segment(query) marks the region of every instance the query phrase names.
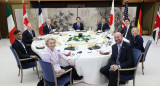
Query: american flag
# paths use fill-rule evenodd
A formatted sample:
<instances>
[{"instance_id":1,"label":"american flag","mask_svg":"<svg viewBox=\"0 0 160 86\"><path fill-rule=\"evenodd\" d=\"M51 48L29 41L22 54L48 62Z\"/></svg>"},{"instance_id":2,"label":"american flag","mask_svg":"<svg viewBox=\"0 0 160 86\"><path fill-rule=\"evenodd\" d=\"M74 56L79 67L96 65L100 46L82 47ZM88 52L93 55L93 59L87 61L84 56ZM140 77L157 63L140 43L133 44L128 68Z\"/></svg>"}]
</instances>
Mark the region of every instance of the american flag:
<instances>
[{"instance_id":1,"label":"american flag","mask_svg":"<svg viewBox=\"0 0 160 86\"><path fill-rule=\"evenodd\" d=\"M124 19L128 18L128 0L127 0L125 4L125 6L123 18L122 25L122 30L125 26Z\"/></svg>"}]
</instances>

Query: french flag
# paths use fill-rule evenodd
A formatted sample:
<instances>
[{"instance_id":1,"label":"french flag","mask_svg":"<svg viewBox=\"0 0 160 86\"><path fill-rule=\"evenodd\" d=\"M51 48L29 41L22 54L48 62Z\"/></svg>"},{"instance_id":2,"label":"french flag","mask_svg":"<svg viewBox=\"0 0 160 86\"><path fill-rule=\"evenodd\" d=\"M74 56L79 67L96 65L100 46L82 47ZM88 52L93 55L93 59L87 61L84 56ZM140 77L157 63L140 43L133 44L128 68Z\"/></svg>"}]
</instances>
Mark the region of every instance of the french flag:
<instances>
[{"instance_id":1,"label":"french flag","mask_svg":"<svg viewBox=\"0 0 160 86\"><path fill-rule=\"evenodd\" d=\"M43 18L42 11L40 3L40 1L38 2L39 8L39 15L38 13L39 21L39 35L43 35L43 29L44 25Z\"/></svg>"}]
</instances>

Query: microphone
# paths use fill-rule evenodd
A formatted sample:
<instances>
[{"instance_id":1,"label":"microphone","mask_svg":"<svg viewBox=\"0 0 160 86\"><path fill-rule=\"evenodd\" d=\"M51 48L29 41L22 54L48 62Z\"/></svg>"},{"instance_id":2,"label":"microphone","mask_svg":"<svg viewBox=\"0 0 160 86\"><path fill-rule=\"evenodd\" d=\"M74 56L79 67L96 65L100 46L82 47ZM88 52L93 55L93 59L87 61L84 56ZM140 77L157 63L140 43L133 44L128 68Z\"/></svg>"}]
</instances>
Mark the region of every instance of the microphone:
<instances>
[{"instance_id":1,"label":"microphone","mask_svg":"<svg viewBox=\"0 0 160 86\"><path fill-rule=\"evenodd\" d=\"M70 44L64 44L67 45L71 45L71 47L67 47L63 50L70 50L75 51L75 47L74 47Z\"/></svg>"}]
</instances>

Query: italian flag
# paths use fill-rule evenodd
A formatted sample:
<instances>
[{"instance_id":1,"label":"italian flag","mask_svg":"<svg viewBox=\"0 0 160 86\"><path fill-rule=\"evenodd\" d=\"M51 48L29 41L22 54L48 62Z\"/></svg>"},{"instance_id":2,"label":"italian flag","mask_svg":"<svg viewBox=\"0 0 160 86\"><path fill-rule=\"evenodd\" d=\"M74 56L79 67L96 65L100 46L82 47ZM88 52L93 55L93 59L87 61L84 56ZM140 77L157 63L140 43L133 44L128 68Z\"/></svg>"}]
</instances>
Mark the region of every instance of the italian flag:
<instances>
[{"instance_id":1,"label":"italian flag","mask_svg":"<svg viewBox=\"0 0 160 86\"><path fill-rule=\"evenodd\" d=\"M14 34L14 32L16 29L13 19L10 8L8 2L6 2L7 14L7 19L8 27L9 35L10 43L12 44L13 43L15 39Z\"/></svg>"}]
</instances>

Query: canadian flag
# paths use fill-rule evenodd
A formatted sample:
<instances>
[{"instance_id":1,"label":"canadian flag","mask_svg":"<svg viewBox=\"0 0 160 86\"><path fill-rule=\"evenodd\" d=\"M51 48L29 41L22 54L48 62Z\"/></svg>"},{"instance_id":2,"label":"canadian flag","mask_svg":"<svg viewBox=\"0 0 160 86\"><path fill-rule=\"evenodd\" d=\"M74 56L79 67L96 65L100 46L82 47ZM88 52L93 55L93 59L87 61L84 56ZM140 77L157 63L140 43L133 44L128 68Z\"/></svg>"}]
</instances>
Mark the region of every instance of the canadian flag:
<instances>
[{"instance_id":1,"label":"canadian flag","mask_svg":"<svg viewBox=\"0 0 160 86\"><path fill-rule=\"evenodd\" d=\"M38 3L39 7L39 12L38 16L39 20L39 35L43 35L43 29L44 25L42 12L41 6L39 1Z\"/></svg>"},{"instance_id":2,"label":"canadian flag","mask_svg":"<svg viewBox=\"0 0 160 86\"><path fill-rule=\"evenodd\" d=\"M113 32L114 32L114 0L112 1L112 5L110 17L110 25L109 23L110 27L110 31Z\"/></svg>"},{"instance_id":3,"label":"canadian flag","mask_svg":"<svg viewBox=\"0 0 160 86\"><path fill-rule=\"evenodd\" d=\"M23 2L23 14L24 26L24 30L28 29L27 28L27 24L29 23L27 14L24 1Z\"/></svg>"}]
</instances>

